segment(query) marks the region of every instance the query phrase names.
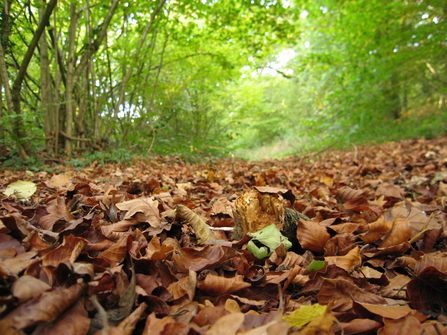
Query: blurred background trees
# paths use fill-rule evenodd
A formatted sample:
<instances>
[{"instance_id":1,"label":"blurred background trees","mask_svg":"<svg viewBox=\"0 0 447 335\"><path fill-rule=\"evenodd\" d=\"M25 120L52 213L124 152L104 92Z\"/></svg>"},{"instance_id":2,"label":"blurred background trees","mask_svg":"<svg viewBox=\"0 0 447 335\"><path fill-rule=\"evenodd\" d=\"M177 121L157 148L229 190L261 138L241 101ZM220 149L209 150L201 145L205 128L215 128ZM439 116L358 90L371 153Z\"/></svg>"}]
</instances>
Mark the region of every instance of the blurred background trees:
<instances>
[{"instance_id":1,"label":"blurred background trees","mask_svg":"<svg viewBox=\"0 0 447 335\"><path fill-rule=\"evenodd\" d=\"M247 0L155 1L121 1L88 0L63 2L4 0L1 15L0 81L2 97L0 109L0 155L6 165L36 157L76 157L82 154L98 153L126 157L130 154L225 155L232 153L248 159L300 154L328 147L407 138L444 136L447 117L446 21L447 5L441 0L416 1L308 0L282 1Z\"/></svg>"}]
</instances>

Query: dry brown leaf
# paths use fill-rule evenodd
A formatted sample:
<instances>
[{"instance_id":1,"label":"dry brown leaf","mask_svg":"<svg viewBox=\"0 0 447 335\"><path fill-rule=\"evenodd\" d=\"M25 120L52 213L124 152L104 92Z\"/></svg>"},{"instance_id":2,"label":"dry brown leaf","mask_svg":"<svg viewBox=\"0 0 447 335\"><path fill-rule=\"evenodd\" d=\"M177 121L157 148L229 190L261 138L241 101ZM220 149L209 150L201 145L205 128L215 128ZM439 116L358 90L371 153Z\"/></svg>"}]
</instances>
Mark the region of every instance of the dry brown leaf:
<instances>
[{"instance_id":1,"label":"dry brown leaf","mask_svg":"<svg viewBox=\"0 0 447 335\"><path fill-rule=\"evenodd\" d=\"M401 217L397 217L393 222L393 227L383 239L379 247L382 248L386 248L394 246L399 245L410 240L412 234L408 219Z\"/></svg>"},{"instance_id":2,"label":"dry brown leaf","mask_svg":"<svg viewBox=\"0 0 447 335\"><path fill-rule=\"evenodd\" d=\"M243 323L244 319L244 314L240 313L230 313L232 314L225 315L218 319L205 333L205 335L234 335Z\"/></svg>"},{"instance_id":3,"label":"dry brown leaf","mask_svg":"<svg viewBox=\"0 0 447 335\"><path fill-rule=\"evenodd\" d=\"M367 233L362 236L361 235L361 239L365 242L363 243L373 243L377 241L387 234L391 229L393 225L393 222L384 220L384 218L383 217L379 217L376 221L368 224L368 229Z\"/></svg>"},{"instance_id":4,"label":"dry brown leaf","mask_svg":"<svg viewBox=\"0 0 447 335\"><path fill-rule=\"evenodd\" d=\"M430 266L434 267L439 271L443 273L447 273L447 253L439 253L434 255L432 254L427 254L423 256L420 260L416 262L416 265L414 269L415 274L419 274L421 272L426 268Z\"/></svg>"},{"instance_id":5,"label":"dry brown leaf","mask_svg":"<svg viewBox=\"0 0 447 335\"><path fill-rule=\"evenodd\" d=\"M437 311L447 309L447 274L439 271L434 266L429 266L422 271L408 282L407 287L407 292L412 308L419 310L435 310Z\"/></svg>"},{"instance_id":6,"label":"dry brown leaf","mask_svg":"<svg viewBox=\"0 0 447 335\"><path fill-rule=\"evenodd\" d=\"M380 335L395 335L399 334L404 335L420 335L422 332L422 327L420 321L415 317L411 315L396 320L384 318L384 327L380 329L377 334Z\"/></svg>"},{"instance_id":7,"label":"dry brown leaf","mask_svg":"<svg viewBox=\"0 0 447 335\"><path fill-rule=\"evenodd\" d=\"M252 285L244 281L244 276L240 275L235 275L234 277L228 278L220 276L215 275L211 273L208 273L203 281L198 281L197 287L211 295L222 295L228 293L233 293L249 287Z\"/></svg>"},{"instance_id":8,"label":"dry brown leaf","mask_svg":"<svg viewBox=\"0 0 447 335\"><path fill-rule=\"evenodd\" d=\"M302 248L322 253L324 252L324 248L326 244L330 237L329 233L327 232L327 228L323 227L317 222L300 219L298 223L297 238Z\"/></svg>"},{"instance_id":9,"label":"dry brown leaf","mask_svg":"<svg viewBox=\"0 0 447 335\"><path fill-rule=\"evenodd\" d=\"M123 219L126 220L130 218L135 215L139 222L148 222L151 226L155 228L159 228L161 223L158 206L158 201L153 198L139 198L115 204L117 208L123 211L127 211Z\"/></svg>"},{"instance_id":10,"label":"dry brown leaf","mask_svg":"<svg viewBox=\"0 0 447 335\"><path fill-rule=\"evenodd\" d=\"M384 297L393 298L397 298L402 299L406 298L406 285L411 279L410 277L403 275L398 275L395 277L391 278L388 285L383 287L379 290L379 294Z\"/></svg>"},{"instance_id":11,"label":"dry brown leaf","mask_svg":"<svg viewBox=\"0 0 447 335\"><path fill-rule=\"evenodd\" d=\"M287 335L289 331L290 326L289 323L280 319L275 318L275 319L261 326L252 329L247 331L238 332L237 335Z\"/></svg>"},{"instance_id":12,"label":"dry brown leaf","mask_svg":"<svg viewBox=\"0 0 447 335\"><path fill-rule=\"evenodd\" d=\"M236 300L232 299L227 299L225 302L225 309L231 313L240 313L241 311L240 307Z\"/></svg>"},{"instance_id":13,"label":"dry brown leaf","mask_svg":"<svg viewBox=\"0 0 447 335\"><path fill-rule=\"evenodd\" d=\"M207 245L201 248L181 248L174 251L172 255L172 260L179 271L183 272L187 272L188 270L199 271L209 267L216 266L238 255L237 251L233 248L226 246L217 244L215 245Z\"/></svg>"},{"instance_id":14,"label":"dry brown leaf","mask_svg":"<svg viewBox=\"0 0 447 335\"><path fill-rule=\"evenodd\" d=\"M69 222L73 219L73 215L69 211L69 209L65 202L64 198L58 197L51 201L47 207L47 212L50 214L40 217L39 222L40 227L47 230L51 231L55 223L61 220L65 223Z\"/></svg>"},{"instance_id":15,"label":"dry brown leaf","mask_svg":"<svg viewBox=\"0 0 447 335\"><path fill-rule=\"evenodd\" d=\"M36 297L26 303L21 305L10 313L4 316L3 320L12 320L15 329L21 330L41 322L47 322L55 320L72 304L83 294L86 286L85 284L76 284L67 288L56 288L51 291L47 291Z\"/></svg>"},{"instance_id":16,"label":"dry brown leaf","mask_svg":"<svg viewBox=\"0 0 447 335\"><path fill-rule=\"evenodd\" d=\"M356 190L346 186L345 186L337 189L336 189L335 193L336 197L340 199L340 201L345 202L349 201L350 200L361 198L365 191L361 190Z\"/></svg>"},{"instance_id":17,"label":"dry brown leaf","mask_svg":"<svg viewBox=\"0 0 447 335\"><path fill-rule=\"evenodd\" d=\"M70 183L70 178L68 175L64 174L57 174L52 176L47 184L52 187L57 188L62 188L66 186Z\"/></svg>"},{"instance_id":18,"label":"dry brown leaf","mask_svg":"<svg viewBox=\"0 0 447 335\"><path fill-rule=\"evenodd\" d=\"M138 220L135 218L131 218L129 219L120 221L110 224L106 225L102 225L100 228L102 234L107 237L113 239L114 235L113 233L118 232L125 232L129 230L129 228L138 224L139 224Z\"/></svg>"},{"instance_id":19,"label":"dry brown leaf","mask_svg":"<svg viewBox=\"0 0 447 335\"><path fill-rule=\"evenodd\" d=\"M138 306L133 312L116 327L122 334L127 335L132 335L134 329L141 316L147 307L147 304L143 302L143 303Z\"/></svg>"},{"instance_id":20,"label":"dry brown leaf","mask_svg":"<svg viewBox=\"0 0 447 335\"><path fill-rule=\"evenodd\" d=\"M364 302L374 304L387 304L385 299L370 292L365 291L357 286L350 280L344 278L330 279L324 279L317 297L320 304L325 305L330 303L334 303L333 311L344 312L351 310L353 304L353 300L360 302Z\"/></svg>"},{"instance_id":21,"label":"dry brown leaf","mask_svg":"<svg viewBox=\"0 0 447 335\"><path fill-rule=\"evenodd\" d=\"M48 265L57 266L61 263L66 261L74 263L87 244L87 242L84 238L72 236L64 237L63 243L58 247L45 255L42 260L42 265Z\"/></svg>"},{"instance_id":22,"label":"dry brown leaf","mask_svg":"<svg viewBox=\"0 0 447 335\"><path fill-rule=\"evenodd\" d=\"M37 254L38 253L34 251L30 251L25 253L24 253L17 256L13 258L6 259L2 261L0 259L0 266L4 268L3 272L4 271L10 274L11 275L16 275L18 274L32 264L36 262L35 258Z\"/></svg>"},{"instance_id":23,"label":"dry brown leaf","mask_svg":"<svg viewBox=\"0 0 447 335\"><path fill-rule=\"evenodd\" d=\"M376 195L379 196L391 197L393 198L402 199L404 194L405 194L405 190L402 188L398 186L393 184L384 183L379 185L376 191Z\"/></svg>"},{"instance_id":24,"label":"dry brown leaf","mask_svg":"<svg viewBox=\"0 0 447 335\"><path fill-rule=\"evenodd\" d=\"M190 270L189 275L182 278L178 281L171 284L166 288L172 295L174 300L179 299L186 295L187 295L190 301L192 301L194 297L197 280L197 275L195 271Z\"/></svg>"},{"instance_id":25,"label":"dry brown leaf","mask_svg":"<svg viewBox=\"0 0 447 335\"><path fill-rule=\"evenodd\" d=\"M14 297L18 299L18 301L22 303L41 294L42 293L51 289L51 286L44 282L34 277L26 275L23 275L16 280L12 286L11 292Z\"/></svg>"},{"instance_id":26,"label":"dry brown leaf","mask_svg":"<svg viewBox=\"0 0 447 335\"><path fill-rule=\"evenodd\" d=\"M326 262L330 265L333 264L349 272L353 271L353 270L361 265L362 260L360 254L360 249L357 245L356 247L350 250L346 255L342 256L332 256L326 257L324 258Z\"/></svg>"},{"instance_id":27,"label":"dry brown leaf","mask_svg":"<svg viewBox=\"0 0 447 335\"><path fill-rule=\"evenodd\" d=\"M166 330L170 329L174 332L171 334L181 334L179 335L187 334L189 327L181 323L176 322L175 319L170 316L167 316L161 319L156 318L155 313L152 313L147 317L143 335L161 335L167 334Z\"/></svg>"},{"instance_id":28,"label":"dry brown leaf","mask_svg":"<svg viewBox=\"0 0 447 335\"><path fill-rule=\"evenodd\" d=\"M76 335L85 334L88 332L90 324L90 319L84 305L85 305L84 299L79 299L74 305L69 308L53 323L43 324L43 328L42 333L46 335L58 335L62 334L67 335Z\"/></svg>"},{"instance_id":29,"label":"dry brown leaf","mask_svg":"<svg viewBox=\"0 0 447 335\"><path fill-rule=\"evenodd\" d=\"M344 203L343 202L343 207L349 210L351 210L359 212L367 211L368 210L374 213L378 216L382 214L382 210L379 208L370 204L366 198L362 197L361 198L355 199L350 200Z\"/></svg>"},{"instance_id":30,"label":"dry brown leaf","mask_svg":"<svg viewBox=\"0 0 447 335\"><path fill-rule=\"evenodd\" d=\"M394 319L399 319L404 317L410 314L413 311L408 305L400 306L381 305L375 304L361 303L357 303L371 313L378 315L385 318Z\"/></svg>"},{"instance_id":31,"label":"dry brown leaf","mask_svg":"<svg viewBox=\"0 0 447 335\"><path fill-rule=\"evenodd\" d=\"M355 334L364 334L373 333L384 325L374 320L368 319L354 319L347 323L343 322L337 323L334 327L334 331L341 332L338 330L342 329L341 333L346 335Z\"/></svg>"},{"instance_id":32,"label":"dry brown leaf","mask_svg":"<svg viewBox=\"0 0 447 335\"><path fill-rule=\"evenodd\" d=\"M119 241L108 248L108 249L101 253L100 257L108 261L111 265L111 266L115 266L116 264L120 263L125 259L129 249L131 241L131 236L128 234L124 235Z\"/></svg>"}]
</instances>

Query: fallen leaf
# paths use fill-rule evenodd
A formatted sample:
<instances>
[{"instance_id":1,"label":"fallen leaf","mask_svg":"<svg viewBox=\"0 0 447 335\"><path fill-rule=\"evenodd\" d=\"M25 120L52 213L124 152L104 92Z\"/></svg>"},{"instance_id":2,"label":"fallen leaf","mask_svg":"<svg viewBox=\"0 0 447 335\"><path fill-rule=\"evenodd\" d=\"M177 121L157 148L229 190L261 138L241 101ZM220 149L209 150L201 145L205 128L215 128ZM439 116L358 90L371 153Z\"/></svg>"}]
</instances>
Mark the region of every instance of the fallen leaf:
<instances>
[{"instance_id":1,"label":"fallen leaf","mask_svg":"<svg viewBox=\"0 0 447 335\"><path fill-rule=\"evenodd\" d=\"M26 303L21 305L10 313L3 317L3 321L12 320L14 328L18 330L22 330L38 323L52 321L56 319L72 304L84 293L86 285L84 284L76 284L68 288L56 288L50 291L47 291L36 297Z\"/></svg>"},{"instance_id":2,"label":"fallen leaf","mask_svg":"<svg viewBox=\"0 0 447 335\"><path fill-rule=\"evenodd\" d=\"M4 192L5 196L9 196L13 195L19 199L25 200L30 198L37 190L37 186L32 182L28 181L23 181L19 180L9 184Z\"/></svg>"},{"instance_id":3,"label":"fallen leaf","mask_svg":"<svg viewBox=\"0 0 447 335\"><path fill-rule=\"evenodd\" d=\"M115 204L117 208L123 211L127 211L123 218L125 220L130 218L135 215L139 222L148 222L152 227L159 228L161 223L158 207L158 201L152 198L139 198Z\"/></svg>"},{"instance_id":4,"label":"fallen leaf","mask_svg":"<svg viewBox=\"0 0 447 335\"><path fill-rule=\"evenodd\" d=\"M420 335L422 332L422 327L420 321L415 317L411 315L407 316L397 320L385 318L384 321L384 327L380 329L377 334L380 335L394 335L398 334L407 335Z\"/></svg>"},{"instance_id":5,"label":"fallen leaf","mask_svg":"<svg viewBox=\"0 0 447 335\"><path fill-rule=\"evenodd\" d=\"M236 292L251 286L251 284L244 281L244 276L238 275L228 278L215 275L211 273L208 273L203 281L198 281L197 287L211 295L219 295Z\"/></svg>"},{"instance_id":6,"label":"fallen leaf","mask_svg":"<svg viewBox=\"0 0 447 335\"><path fill-rule=\"evenodd\" d=\"M318 222L310 221L299 219L298 224L297 234L297 238L302 248L322 253L324 252L324 248L330 236L325 227L320 226Z\"/></svg>"},{"instance_id":7,"label":"fallen leaf","mask_svg":"<svg viewBox=\"0 0 447 335\"><path fill-rule=\"evenodd\" d=\"M282 318L285 321L289 322L291 326L300 328L316 318L317 317L325 314L327 306L321 305L317 303L310 306L303 306L289 314L289 315Z\"/></svg>"},{"instance_id":8,"label":"fallen leaf","mask_svg":"<svg viewBox=\"0 0 447 335\"><path fill-rule=\"evenodd\" d=\"M378 295L366 291L358 287L350 280L344 278L330 279L324 279L317 297L320 304L326 305L330 303L334 304L333 310L340 312L344 312L348 311L352 308L354 299L357 302L362 302L374 304L386 304L386 300Z\"/></svg>"},{"instance_id":9,"label":"fallen leaf","mask_svg":"<svg viewBox=\"0 0 447 335\"><path fill-rule=\"evenodd\" d=\"M205 333L205 335L231 335L236 334L237 331L242 324L244 320L244 314L240 313L230 313L232 314L225 315L218 319Z\"/></svg>"},{"instance_id":10,"label":"fallen leaf","mask_svg":"<svg viewBox=\"0 0 447 335\"><path fill-rule=\"evenodd\" d=\"M52 288L48 284L34 277L27 275L23 275L16 280L12 286L12 290L11 291L13 296L18 299L18 301L22 303L31 299L37 296L46 291L50 290Z\"/></svg>"}]
</instances>

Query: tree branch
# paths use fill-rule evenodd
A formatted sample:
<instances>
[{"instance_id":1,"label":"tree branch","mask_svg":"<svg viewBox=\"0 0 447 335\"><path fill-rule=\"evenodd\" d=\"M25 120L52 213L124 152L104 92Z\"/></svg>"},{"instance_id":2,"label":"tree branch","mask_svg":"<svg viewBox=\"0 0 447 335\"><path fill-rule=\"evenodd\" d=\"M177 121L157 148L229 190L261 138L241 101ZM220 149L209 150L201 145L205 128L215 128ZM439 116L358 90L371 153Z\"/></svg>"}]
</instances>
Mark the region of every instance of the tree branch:
<instances>
[{"instance_id":1,"label":"tree branch","mask_svg":"<svg viewBox=\"0 0 447 335\"><path fill-rule=\"evenodd\" d=\"M21 86L23 81L30 62L41 36L46 26L49 25L49 19L57 3L57 0L50 0L37 29L36 30L25 54L24 58L21 63L18 74L14 82L13 86L12 91L20 92Z\"/></svg>"},{"instance_id":2,"label":"tree branch","mask_svg":"<svg viewBox=\"0 0 447 335\"><path fill-rule=\"evenodd\" d=\"M119 0L113 0L108 12L103 22L100 26L101 27L97 37L89 46L88 50L83 54L79 64L76 69L74 76L74 82L76 82L84 70L93 54L98 50L103 41L107 34L107 30L111 20L117 7Z\"/></svg>"}]
</instances>

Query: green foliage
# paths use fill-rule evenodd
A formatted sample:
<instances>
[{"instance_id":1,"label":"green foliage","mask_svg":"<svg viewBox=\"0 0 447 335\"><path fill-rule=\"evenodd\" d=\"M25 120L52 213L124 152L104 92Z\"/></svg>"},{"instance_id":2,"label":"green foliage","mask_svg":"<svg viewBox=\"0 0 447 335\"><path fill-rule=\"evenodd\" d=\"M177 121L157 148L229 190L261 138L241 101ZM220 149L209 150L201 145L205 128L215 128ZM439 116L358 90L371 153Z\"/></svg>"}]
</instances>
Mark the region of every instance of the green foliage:
<instances>
[{"instance_id":1,"label":"green foliage","mask_svg":"<svg viewBox=\"0 0 447 335\"><path fill-rule=\"evenodd\" d=\"M6 156L0 156L0 161L3 168L13 170L19 170L40 171L51 171L51 167L46 164L43 160L37 157L30 157L24 160L13 150Z\"/></svg>"},{"instance_id":2,"label":"green foliage","mask_svg":"<svg viewBox=\"0 0 447 335\"><path fill-rule=\"evenodd\" d=\"M117 148L119 149L104 151L98 151L91 153L84 153L78 157L74 157L64 162L67 165L72 166L79 169L92 164L99 165L111 164L128 163L132 160L131 159L139 157L139 155L128 150L123 148Z\"/></svg>"},{"instance_id":3,"label":"green foliage","mask_svg":"<svg viewBox=\"0 0 447 335\"><path fill-rule=\"evenodd\" d=\"M447 116L447 77L445 33L447 26L445 5L439 1L410 1L316 0L267 2L247 0L246 1L169 1L157 12L160 1L119 3L108 29L107 39L92 56L87 68L78 75L72 99L66 99L69 52L70 2L59 3L56 17L52 17L52 27L48 27L50 92L43 92L40 83L43 75L40 50L33 56L22 91L22 109L20 115L6 109L1 113L0 124L4 130L0 144L9 151L17 144L32 142L34 153L44 149L51 155L57 152L44 139L53 138L53 131L64 130L70 122L65 119L68 104L73 104L75 115L70 136L91 141L73 141L74 147L90 153L68 161L74 166L80 167L93 162L101 164L125 161L137 155L179 155L190 161L232 154L247 158L277 157L304 154L331 146L342 147L352 144L422 136L429 137L444 136ZM12 84L37 25L37 8L46 5L17 1L11 9L10 34L4 42L7 70ZM74 44L74 69L91 50L110 7L110 1L99 1L76 4L77 29ZM284 65L278 56L284 48L294 50L296 57ZM27 135L17 136L16 119L23 119ZM59 118L49 127L44 123L51 112ZM65 138L60 138L57 144L58 153L64 153ZM42 105L45 93L51 98L48 106ZM58 43L60 54L54 52L54 43ZM7 158L11 165L18 163Z\"/></svg>"}]
</instances>

